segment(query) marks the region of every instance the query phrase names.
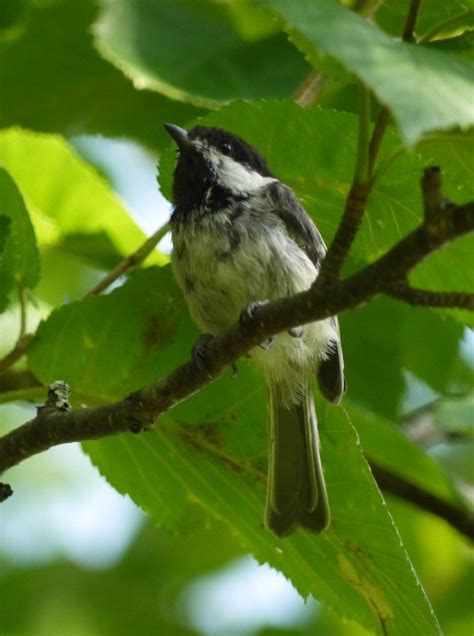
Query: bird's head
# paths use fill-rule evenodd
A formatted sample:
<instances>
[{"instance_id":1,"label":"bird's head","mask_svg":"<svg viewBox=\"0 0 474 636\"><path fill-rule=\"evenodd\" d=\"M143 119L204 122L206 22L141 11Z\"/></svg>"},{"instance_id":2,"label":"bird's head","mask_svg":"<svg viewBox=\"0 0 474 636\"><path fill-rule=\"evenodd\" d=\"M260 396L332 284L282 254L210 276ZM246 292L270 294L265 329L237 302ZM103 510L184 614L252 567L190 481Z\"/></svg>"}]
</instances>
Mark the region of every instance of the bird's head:
<instances>
[{"instance_id":1,"label":"bird's head","mask_svg":"<svg viewBox=\"0 0 474 636\"><path fill-rule=\"evenodd\" d=\"M178 157L174 175L173 194L175 206L192 209L220 200L233 197L244 198L274 178L264 159L258 151L235 134L216 128L197 126L189 131L172 124L165 124L165 128L178 146Z\"/></svg>"}]
</instances>

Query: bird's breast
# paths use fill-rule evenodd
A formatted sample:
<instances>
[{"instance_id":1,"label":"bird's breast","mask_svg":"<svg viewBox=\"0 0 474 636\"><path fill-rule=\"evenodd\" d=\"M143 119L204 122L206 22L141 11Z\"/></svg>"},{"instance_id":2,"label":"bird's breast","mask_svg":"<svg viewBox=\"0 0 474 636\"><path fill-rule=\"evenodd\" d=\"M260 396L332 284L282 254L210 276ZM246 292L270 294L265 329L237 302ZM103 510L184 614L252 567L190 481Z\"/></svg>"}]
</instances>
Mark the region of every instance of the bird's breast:
<instances>
[{"instance_id":1,"label":"bird's breast","mask_svg":"<svg viewBox=\"0 0 474 636\"><path fill-rule=\"evenodd\" d=\"M277 298L307 288L315 278L316 270L304 253L288 235L284 225L277 215L250 208L244 209L240 208L238 213L233 209L189 220L173 228L173 251L172 262L176 278L185 295L193 318L202 329L215 333L235 322L243 308L251 301Z\"/></svg>"}]
</instances>

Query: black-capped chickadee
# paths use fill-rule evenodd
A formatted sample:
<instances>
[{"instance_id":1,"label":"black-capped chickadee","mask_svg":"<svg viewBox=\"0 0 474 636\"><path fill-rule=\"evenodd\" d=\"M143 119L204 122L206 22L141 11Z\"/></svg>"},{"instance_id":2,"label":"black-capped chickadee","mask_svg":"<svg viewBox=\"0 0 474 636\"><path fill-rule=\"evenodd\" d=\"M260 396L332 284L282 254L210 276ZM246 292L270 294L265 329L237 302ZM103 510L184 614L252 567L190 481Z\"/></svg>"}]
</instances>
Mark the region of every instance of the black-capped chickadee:
<instances>
[{"instance_id":1,"label":"black-capped chickadee","mask_svg":"<svg viewBox=\"0 0 474 636\"><path fill-rule=\"evenodd\" d=\"M198 126L189 131L167 123L165 128L177 144L179 152L174 177L173 191L174 207L171 220L173 246L172 263L176 279L186 298L192 318L203 331L214 335L249 314L259 302L272 300L308 289L315 279L326 250L322 237L291 189L274 177L262 156L251 146L234 134L218 129ZM345 390L344 366L337 318L331 318L293 329L259 346L250 353L263 369L269 390L270 441L267 498L265 520L267 528L281 536L289 534L300 524L318 533L330 524L330 513L319 451L319 439L315 409L310 383L312 375L316 373L322 394L333 403L339 403Z\"/></svg>"}]
</instances>

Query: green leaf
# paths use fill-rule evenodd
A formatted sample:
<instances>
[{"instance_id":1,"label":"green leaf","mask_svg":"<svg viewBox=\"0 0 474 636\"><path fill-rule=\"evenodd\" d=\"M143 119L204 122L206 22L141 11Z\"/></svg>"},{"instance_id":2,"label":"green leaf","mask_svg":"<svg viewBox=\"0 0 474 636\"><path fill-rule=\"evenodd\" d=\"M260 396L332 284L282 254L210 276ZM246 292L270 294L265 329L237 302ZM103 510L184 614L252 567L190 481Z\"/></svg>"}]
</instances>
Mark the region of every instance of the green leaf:
<instances>
[{"instance_id":1,"label":"green leaf","mask_svg":"<svg viewBox=\"0 0 474 636\"><path fill-rule=\"evenodd\" d=\"M474 31L470 31L458 36L443 40L438 40L431 43L429 47L435 50L460 57L470 61L474 61Z\"/></svg>"},{"instance_id":2,"label":"green leaf","mask_svg":"<svg viewBox=\"0 0 474 636\"><path fill-rule=\"evenodd\" d=\"M90 165L83 161L65 140L58 136L34 133L15 128L0 131L0 154L3 164L11 173L19 185L32 211L32 217L40 243L51 245L74 241L78 234L91 234L95 236L106 233L116 253L124 255L136 249L144 240L144 235L132 220L107 183ZM152 258L164 260L156 251Z\"/></svg>"},{"instance_id":3,"label":"green leaf","mask_svg":"<svg viewBox=\"0 0 474 636\"><path fill-rule=\"evenodd\" d=\"M169 139L160 124L164 121L172 121L178 124L198 115L199 111L191 106L172 101L161 95L139 90L113 66L102 59L93 46L89 31L98 11L94 0L58 0L39 3L35 0L28 9L27 20L16 36L0 41L0 84L2 91L0 110L0 127L16 125L48 132L58 132L68 136L84 133L100 133L111 136L135 138L155 150Z\"/></svg>"},{"instance_id":4,"label":"green leaf","mask_svg":"<svg viewBox=\"0 0 474 636\"><path fill-rule=\"evenodd\" d=\"M336 612L382 634L437 633L436 622L414 574L386 508L367 467L345 411L322 405L319 409L324 459L334 521L330 530L318 538L302 531L282 541L263 529L262 520L265 496L266 431L263 387L250 363L242 360L237 382L227 372L220 380L162 417L155 432L138 436L124 435L85 445L93 460L118 491L127 493L160 524L171 529L189 529L189 504L200 506L207 514L227 524L244 548L283 572L304 596L312 594L329 604ZM189 357L189 349L195 334L179 292L173 283L170 266L137 271L126 284L108 295L66 305L55 311L40 327L29 354L30 368L43 383L62 376L71 384L76 401L98 402L118 398L170 370Z\"/></svg>"},{"instance_id":5,"label":"green leaf","mask_svg":"<svg viewBox=\"0 0 474 636\"><path fill-rule=\"evenodd\" d=\"M278 102L236 103L210 114L198 123L221 127L235 132L254 145L266 158L273 172L283 181L292 187L300 198L305 208L315 221L325 240L329 243L340 220L352 178L357 142L357 118L351 114L321 109L317 107L302 109L290 101ZM434 159L446 170L444 177L445 193L458 203L467 202L474 194L474 186L469 157L472 153L472 138L466 136L461 141L420 147L424 157L413 151L391 165L383 180L377 182L370 198L367 212L351 253L352 260L364 264L380 256L422 222L422 207L419 182L424 167ZM474 251L474 234L461 238L427 259L414 271L413 282L435 290L474 290L471 256ZM160 184L165 196L170 196L172 175L175 161L175 150L171 142L160 163ZM388 154L399 145L396 135L389 131L384 148ZM472 315L464 312L462 318L472 320Z\"/></svg>"},{"instance_id":6,"label":"green leaf","mask_svg":"<svg viewBox=\"0 0 474 636\"><path fill-rule=\"evenodd\" d=\"M463 397L450 400L442 400L436 406L434 411L436 424L445 431L451 434L463 434L468 436L474 438L474 394L471 393Z\"/></svg>"},{"instance_id":7,"label":"green leaf","mask_svg":"<svg viewBox=\"0 0 474 636\"><path fill-rule=\"evenodd\" d=\"M247 398L244 408L236 401L240 398L236 395L229 405L225 427L204 423L196 428L185 422L172 423L164 417L155 433L139 436L123 436L85 445L94 462L118 490L128 494L159 523L170 524L170 508L185 521L188 501L197 502L213 517L228 525L244 548L251 551L260 562L267 562L282 572L303 596L310 594L326 603L341 617L355 621L377 634L437 634L438 630L434 616L414 574L395 528L362 456L349 421L343 410L322 413L322 446L333 516L332 527L320 537L301 531L281 541L263 529L261 521L265 499L264 484L265 478L260 461L239 458L225 438L226 428L244 425L243 415L255 410ZM264 412L259 408L261 434L263 438ZM265 444L261 438L259 448L261 454Z\"/></svg>"},{"instance_id":8,"label":"green leaf","mask_svg":"<svg viewBox=\"0 0 474 636\"><path fill-rule=\"evenodd\" d=\"M22 195L14 181L8 172L0 166L0 218L10 220L9 224L4 219L2 223L4 230L3 237L4 251L0 261L0 311L5 308L9 291L16 286L23 288L34 288L39 279L40 271L40 264L35 235Z\"/></svg>"},{"instance_id":9,"label":"green leaf","mask_svg":"<svg viewBox=\"0 0 474 636\"><path fill-rule=\"evenodd\" d=\"M162 0L158 3L151 0L103 0L101 16L95 27L96 44L100 52L134 81L137 86L154 90L173 98L212 108L234 99L275 98L285 97L291 94L309 71L309 67L280 32L250 39L243 28L236 29L235 12L231 13L225 3ZM272 22L267 16L267 24L274 29Z\"/></svg>"},{"instance_id":10,"label":"green leaf","mask_svg":"<svg viewBox=\"0 0 474 636\"><path fill-rule=\"evenodd\" d=\"M7 216L2 214L0 217L0 258L3 253L5 249L6 244L11 232L11 228L10 227L11 223L11 219Z\"/></svg>"},{"instance_id":11,"label":"green leaf","mask_svg":"<svg viewBox=\"0 0 474 636\"><path fill-rule=\"evenodd\" d=\"M334 0L320 0L316 3L311 0L260 0L259 4L269 6L280 18L291 39L313 65L318 69L321 54L325 54L335 59L360 78L375 94L381 102L389 107L400 128L403 139L407 145L413 145L426 132L454 127L467 128L474 123L474 110L472 106L472 82L473 66L462 60L432 50L394 40L379 29Z\"/></svg>"},{"instance_id":12,"label":"green leaf","mask_svg":"<svg viewBox=\"0 0 474 636\"><path fill-rule=\"evenodd\" d=\"M71 384L78 400L97 402L109 401L122 397L170 371L189 356L190 347L197 334L189 318L181 295L172 278L170 266L163 268L151 268L132 274L128 283L104 297L93 297L59 307L39 327L36 338L29 350L30 369L45 385L59 377L64 378Z\"/></svg>"}]
</instances>

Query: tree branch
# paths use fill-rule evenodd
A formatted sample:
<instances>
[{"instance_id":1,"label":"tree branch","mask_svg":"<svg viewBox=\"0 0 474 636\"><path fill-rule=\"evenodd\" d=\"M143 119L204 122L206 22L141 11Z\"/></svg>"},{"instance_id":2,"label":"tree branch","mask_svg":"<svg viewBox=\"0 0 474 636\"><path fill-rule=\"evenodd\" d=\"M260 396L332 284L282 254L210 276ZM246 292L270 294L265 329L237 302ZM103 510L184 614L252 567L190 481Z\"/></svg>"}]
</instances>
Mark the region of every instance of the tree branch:
<instances>
[{"instance_id":1,"label":"tree branch","mask_svg":"<svg viewBox=\"0 0 474 636\"><path fill-rule=\"evenodd\" d=\"M445 520L453 527L472 541L474 538L474 515L470 510L446 501L438 497L398 475L393 473L371 461L370 462L371 469L374 477L381 489L404 500L410 502L416 506Z\"/></svg>"},{"instance_id":2,"label":"tree branch","mask_svg":"<svg viewBox=\"0 0 474 636\"><path fill-rule=\"evenodd\" d=\"M412 287L406 282L399 282L385 288L385 293L412 306L443 308L457 308L470 311L474 311L474 294L459 292L439 292L426 290Z\"/></svg>"},{"instance_id":3,"label":"tree branch","mask_svg":"<svg viewBox=\"0 0 474 636\"><path fill-rule=\"evenodd\" d=\"M0 473L33 455L60 444L99 438L125 432L138 432L151 428L156 418L218 377L226 367L270 336L306 323L327 318L365 303L377 294L386 293L393 295L393 290L406 281L408 274L419 262L446 243L474 229L474 202L458 206L444 199L441 190L441 179L439 169L427 168L422 179L422 187L425 216L422 224L379 259L349 278L323 287L313 286L308 290L291 297L283 298L263 306L244 324L236 323L213 339L207 348L206 374L191 361L179 367L167 376L116 403L103 406L70 410L68 403L67 386L61 382L51 384L46 404L39 409L35 418L0 438ZM375 476L383 488L445 519L466 536L474 538L473 520L468 512L443 501L396 476L375 466ZM12 494L9 484L0 484L0 503Z\"/></svg>"},{"instance_id":4,"label":"tree branch","mask_svg":"<svg viewBox=\"0 0 474 636\"><path fill-rule=\"evenodd\" d=\"M347 279L322 288L313 287L291 297L285 297L261 307L245 325L236 323L213 339L208 345L205 374L191 361L179 367L166 377L133 394L124 400L110 405L69 411L59 411L50 405L43 408L34 419L0 439L0 473L29 457L57 444L98 438L131 430L137 432L151 427L158 416L217 378L224 369L268 337L306 323L323 319L360 306L376 295L392 289L394 283L405 279L412 268L444 244L474 229L474 202L459 206L450 204L432 216L375 262Z\"/></svg>"}]
</instances>

